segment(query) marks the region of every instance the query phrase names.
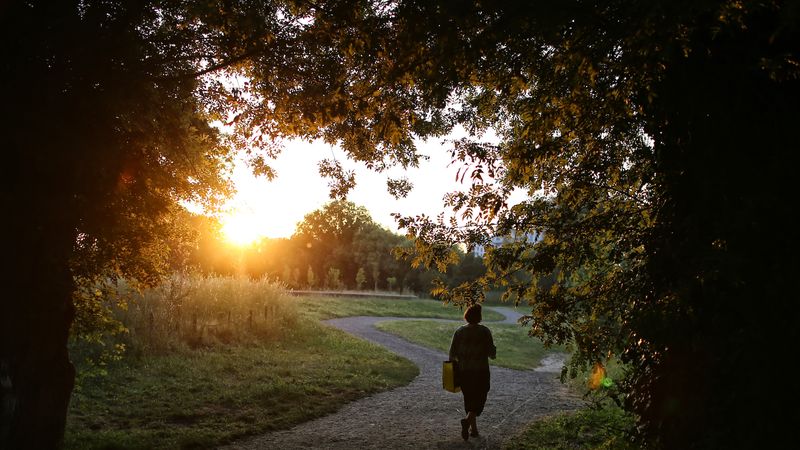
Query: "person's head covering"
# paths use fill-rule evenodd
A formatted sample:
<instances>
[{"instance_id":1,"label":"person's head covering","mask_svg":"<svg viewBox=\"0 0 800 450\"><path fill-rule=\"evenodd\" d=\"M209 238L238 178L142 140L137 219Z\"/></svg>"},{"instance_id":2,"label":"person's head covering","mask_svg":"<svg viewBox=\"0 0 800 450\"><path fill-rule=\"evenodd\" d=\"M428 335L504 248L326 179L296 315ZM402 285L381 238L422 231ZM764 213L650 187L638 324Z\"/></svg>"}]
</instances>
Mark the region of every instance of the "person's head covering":
<instances>
[{"instance_id":1,"label":"person's head covering","mask_svg":"<svg viewBox=\"0 0 800 450\"><path fill-rule=\"evenodd\" d=\"M482 308L480 304L473 304L467 308L464 314L464 320L472 324L477 324L481 322L482 318Z\"/></svg>"}]
</instances>

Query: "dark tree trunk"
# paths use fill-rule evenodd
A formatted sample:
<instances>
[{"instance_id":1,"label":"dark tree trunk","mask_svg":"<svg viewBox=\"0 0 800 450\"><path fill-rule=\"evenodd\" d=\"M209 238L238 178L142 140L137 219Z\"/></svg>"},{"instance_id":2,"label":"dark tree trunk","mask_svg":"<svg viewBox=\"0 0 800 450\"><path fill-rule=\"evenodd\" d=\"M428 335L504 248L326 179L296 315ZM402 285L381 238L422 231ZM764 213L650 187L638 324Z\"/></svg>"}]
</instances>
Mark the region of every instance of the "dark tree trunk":
<instances>
[{"instance_id":1,"label":"dark tree trunk","mask_svg":"<svg viewBox=\"0 0 800 450\"><path fill-rule=\"evenodd\" d=\"M791 193L796 191L796 169L790 162L796 154L797 105L800 100L800 86L795 80L778 83L756 70L758 58L746 52L754 51L750 43L709 37L709 49L692 52L692 57L679 59L665 79L660 102L665 104L663 146L657 153L667 201L661 209L650 268L661 302L649 304L642 329L663 351L638 381L649 396L635 407L637 413L646 418L664 448L757 448L767 436L775 448L791 447L794 442L792 401L799 393L791 370L780 367L792 354L784 344L798 341L796 290L791 281L796 274L797 253ZM742 381L763 379L766 368L770 381L763 383ZM770 42L766 36L758 42Z\"/></svg>"},{"instance_id":2,"label":"dark tree trunk","mask_svg":"<svg viewBox=\"0 0 800 450\"><path fill-rule=\"evenodd\" d=\"M71 239L56 231L54 223L38 227L29 223L27 230L20 226L11 247L13 261L3 272L9 294L3 299L0 309L0 449L52 449L60 447L63 439L68 406L75 379L75 369L69 359L67 345L69 330L75 313L71 300L74 285L68 264ZM62 239L55 238L60 234Z\"/></svg>"}]
</instances>

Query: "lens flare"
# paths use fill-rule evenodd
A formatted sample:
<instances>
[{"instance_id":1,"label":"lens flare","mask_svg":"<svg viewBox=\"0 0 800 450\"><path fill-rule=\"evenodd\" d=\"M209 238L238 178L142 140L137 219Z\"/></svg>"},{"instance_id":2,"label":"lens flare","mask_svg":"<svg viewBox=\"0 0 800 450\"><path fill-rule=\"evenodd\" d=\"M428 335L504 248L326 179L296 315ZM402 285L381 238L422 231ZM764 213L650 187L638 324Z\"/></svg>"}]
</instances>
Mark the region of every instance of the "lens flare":
<instances>
[{"instance_id":1,"label":"lens flare","mask_svg":"<svg viewBox=\"0 0 800 450\"><path fill-rule=\"evenodd\" d=\"M594 366L591 374L588 381L589 388L595 390L601 387L605 388L609 388L613 386L613 379L606 377L606 371L603 365L599 361Z\"/></svg>"}]
</instances>

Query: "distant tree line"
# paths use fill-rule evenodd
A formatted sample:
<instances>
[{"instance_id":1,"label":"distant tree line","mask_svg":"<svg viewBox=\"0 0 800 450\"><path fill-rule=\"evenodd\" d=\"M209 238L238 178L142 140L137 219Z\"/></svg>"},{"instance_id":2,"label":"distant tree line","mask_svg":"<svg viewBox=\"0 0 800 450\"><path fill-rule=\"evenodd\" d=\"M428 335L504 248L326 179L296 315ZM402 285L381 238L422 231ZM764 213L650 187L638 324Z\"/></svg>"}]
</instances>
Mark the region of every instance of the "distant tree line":
<instances>
[{"instance_id":1,"label":"distant tree line","mask_svg":"<svg viewBox=\"0 0 800 450\"><path fill-rule=\"evenodd\" d=\"M413 248L413 242L408 238L390 231L375 222L365 208L344 200L335 200L306 215L290 238L266 238L245 247L235 247L225 242L215 220L202 216L193 216L188 219L197 245L184 246L183 256L175 258L174 269L188 269L207 274L244 275L254 278L266 277L280 281L290 289L375 290L388 290L426 295L436 286L434 279L447 286L455 286L483 275L485 271L481 258L459 248L453 248L454 258L442 271L414 266L402 256Z\"/></svg>"}]
</instances>

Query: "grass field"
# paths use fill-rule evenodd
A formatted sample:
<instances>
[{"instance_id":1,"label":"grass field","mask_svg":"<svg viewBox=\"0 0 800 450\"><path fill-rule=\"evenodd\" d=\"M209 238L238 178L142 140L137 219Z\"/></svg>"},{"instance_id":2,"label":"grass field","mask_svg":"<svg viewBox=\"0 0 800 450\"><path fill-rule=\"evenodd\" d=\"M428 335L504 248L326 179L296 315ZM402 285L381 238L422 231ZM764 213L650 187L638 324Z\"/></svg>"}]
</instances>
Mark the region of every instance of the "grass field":
<instances>
[{"instance_id":1,"label":"grass field","mask_svg":"<svg viewBox=\"0 0 800 450\"><path fill-rule=\"evenodd\" d=\"M614 407L600 410L586 409L574 412L555 415L536 422L506 444L503 450L635 450L639 448L626 440L622 431L631 425L631 418L622 413L620 409Z\"/></svg>"},{"instance_id":2,"label":"grass field","mask_svg":"<svg viewBox=\"0 0 800 450\"><path fill-rule=\"evenodd\" d=\"M372 316L417 317L462 320L463 312L460 308L452 305L445 305L436 300L418 299L386 299L357 297L351 298L325 297L298 297L294 299L300 310L316 319L326 319L339 317L362 316ZM494 311L486 309L482 313L486 322L503 320L504 316Z\"/></svg>"},{"instance_id":3,"label":"grass field","mask_svg":"<svg viewBox=\"0 0 800 450\"><path fill-rule=\"evenodd\" d=\"M494 342L497 349L497 358L489 361L493 365L522 370L531 369L539 366L542 359L547 353L561 349L545 349L541 342L528 336L525 328L515 324L485 324L492 332ZM389 321L377 323L377 328L395 334L415 343L444 352L448 352L453 333L462 324L422 320L417 321Z\"/></svg>"},{"instance_id":4,"label":"grass field","mask_svg":"<svg viewBox=\"0 0 800 450\"><path fill-rule=\"evenodd\" d=\"M127 349L121 360L108 362L100 371L83 363L82 355L92 354L86 343L75 343L72 354L81 373L100 373L104 376L79 376L79 383L72 397L65 440L66 449L144 449L211 448L239 437L287 427L334 411L349 401L408 383L419 373L417 367L387 350L320 324L321 319L357 315L409 317L413 316L461 319L460 309L431 300L352 298L288 297L268 282L225 278L174 277L164 286L134 295L123 285L121 295L131 295L128 308L113 311L116 317L130 332L106 337L100 347L124 344ZM498 321L502 316L493 312L486 315Z\"/></svg>"},{"instance_id":5,"label":"grass field","mask_svg":"<svg viewBox=\"0 0 800 450\"><path fill-rule=\"evenodd\" d=\"M354 338L342 332L312 322L299 325L293 334L267 345L246 345L224 346L125 361L110 368L107 376L93 379L91 383L82 385L72 398L65 448L74 449L124 448L129 449L208 448L236 437L290 426L334 411L345 403L372 393L406 384L419 373L415 365L375 345Z\"/></svg>"},{"instance_id":6,"label":"grass field","mask_svg":"<svg viewBox=\"0 0 800 450\"><path fill-rule=\"evenodd\" d=\"M87 344L75 343L72 353L81 375L70 405L65 441L66 449L135 449L212 448L240 437L283 428L335 411L349 401L409 383L419 372L413 364L379 347L319 323L322 319L360 315L451 319L461 321L461 310L432 300L353 298L285 297L279 289L267 282L236 279L191 277L171 280L170 285L148 291L130 300L128 309L111 309L130 332L103 338L98 345L108 347L124 344L127 351L119 361L110 360L98 372L96 367L86 366L80 356L87 354ZM538 422L525 435L514 441L515 449L552 448L594 448L577 445L594 440L574 431L575 427L616 424L608 418L578 415L557 417ZM488 323L498 348L497 364L517 368L534 368L545 351L520 326ZM384 329L397 328L426 345L446 351L456 324L421 320L380 324ZM487 321L503 319L501 315L486 309L484 317ZM566 442L563 447L548 447L559 444L554 435Z\"/></svg>"}]
</instances>

